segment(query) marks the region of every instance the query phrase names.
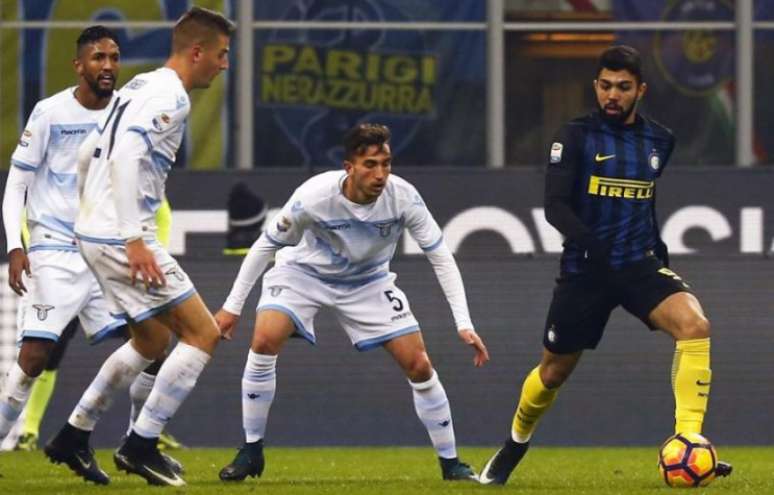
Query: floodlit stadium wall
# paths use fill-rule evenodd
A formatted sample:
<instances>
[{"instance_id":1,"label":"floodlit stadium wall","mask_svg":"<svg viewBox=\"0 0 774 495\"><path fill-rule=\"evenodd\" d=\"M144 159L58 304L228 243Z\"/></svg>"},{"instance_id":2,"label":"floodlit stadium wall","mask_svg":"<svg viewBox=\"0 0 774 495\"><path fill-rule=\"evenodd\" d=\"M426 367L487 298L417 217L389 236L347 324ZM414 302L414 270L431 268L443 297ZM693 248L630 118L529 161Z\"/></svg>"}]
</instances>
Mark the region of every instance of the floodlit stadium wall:
<instances>
[{"instance_id":1,"label":"floodlit stadium wall","mask_svg":"<svg viewBox=\"0 0 774 495\"><path fill-rule=\"evenodd\" d=\"M429 352L450 397L458 439L461 444L498 444L507 433L523 379L539 358L544 320L558 266L561 238L544 220L542 210L542 175L539 170L401 169L394 170L418 186L456 255L465 280L473 318L493 357L484 369L473 368L471 351L456 338L450 313L430 266L412 242L402 242L392 266L422 326ZM774 442L774 427L769 416L774 406L774 298L774 202L774 172L732 169L667 170L658 187L658 207L663 236L672 249L672 268L692 284L713 324L713 387L705 431L716 443L767 444ZM278 361L278 391L268 426L269 441L275 445L428 445L426 434L414 413L410 389L393 361L381 350L358 353L325 310L317 321L318 346L295 339L288 344ZM535 440L543 444L658 444L673 431L673 399L669 381L673 344L661 333L652 335L637 319L617 309L599 348L587 355L542 423ZM174 212L173 249L213 311L223 302L241 260L221 255L227 219L225 208L229 187L242 180L272 207L278 207L308 175L300 171L283 170L241 174L173 172L168 191ZM248 308L256 302L256 290L233 341L224 343L169 429L189 445L234 446L242 442L240 382L254 318ZM90 347L78 336L65 359L42 432L45 438L61 425L101 362L119 343ZM99 426L95 438L97 446L115 445L124 431L128 414L128 399L121 396ZM0 357L6 369L13 352L14 298L4 284L0 306Z\"/></svg>"}]
</instances>

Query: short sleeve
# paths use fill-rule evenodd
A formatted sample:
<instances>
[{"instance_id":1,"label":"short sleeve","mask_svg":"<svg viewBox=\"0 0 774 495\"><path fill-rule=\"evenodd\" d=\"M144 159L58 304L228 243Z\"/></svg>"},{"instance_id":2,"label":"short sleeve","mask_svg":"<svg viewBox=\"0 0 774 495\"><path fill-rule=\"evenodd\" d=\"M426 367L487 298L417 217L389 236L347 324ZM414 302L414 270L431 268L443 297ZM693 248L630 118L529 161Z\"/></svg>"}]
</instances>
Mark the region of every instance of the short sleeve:
<instances>
[{"instance_id":1,"label":"short sleeve","mask_svg":"<svg viewBox=\"0 0 774 495\"><path fill-rule=\"evenodd\" d=\"M47 123L48 119L46 114L42 108L39 102L33 110L18 141L17 146L11 158L12 165L23 170L30 171L35 171L44 159L50 134L50 129Z\"/></svg>"},{"instance_id":2,"label":"short sleeve","mask_svg":"<svg viewBox=\"0 0 774 495\"><path fill-rule=\"evenodd\" d=\"M306 210L305 204L297 190L283 207L279 214L272 220L266 228L265 233L268 240L277 247L293 246L299 243L309 222L309 216Z\"/></svg>"}]
</instances>

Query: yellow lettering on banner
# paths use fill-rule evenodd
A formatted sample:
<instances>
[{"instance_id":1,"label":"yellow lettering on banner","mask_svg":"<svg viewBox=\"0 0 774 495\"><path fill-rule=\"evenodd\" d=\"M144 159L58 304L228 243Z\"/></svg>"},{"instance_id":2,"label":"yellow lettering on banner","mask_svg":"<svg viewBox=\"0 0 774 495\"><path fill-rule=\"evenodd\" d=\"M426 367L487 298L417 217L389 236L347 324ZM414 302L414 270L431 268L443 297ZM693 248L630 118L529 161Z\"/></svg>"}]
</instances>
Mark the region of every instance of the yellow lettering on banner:
<instances>
[{"instance_id":1,"label":"yellow lettering on banner","mask_svg":"<svg viewBox=\"0 0 774 495\"><path fill-rule=\"evenodd\" d=\"M271 72L277 69L277 65L286 64L293 60L297 51L295 47L291 45L267 45L263 51L263 55L262 72Z\"/></svg>"},{"instance_id":2,"label":"yellow lettering on banner","mask_svg":"<svg viewBox=\"0 0 774 495\"><path fill-rule=\"evenodd\" d=\"M348 79L356 80L360 79L358 72L359 68L362 64L362 59L360 55L354 52L338 50L332 50L328 52L326 64L326 76L330 78L337 78L342 76Z\"/></svg>"},{"instance_id":3,"label":"yellow lettering on banner","mask_svg":"<svg viewBox=\"0 0 774 495\"><path fill-rule=\"evenodd\" d=\"M423 86L420 91L419 95L416 100L416 104L414 109L414 113L427 113L432 112L432 98L431 93L429 87Z\"/></svg>"},{"instance_id":4,"label":"yellow lettering on banner","mask_svg":"<svg viewBox=\"0 0 774 495\"><path fill-rule=\"evenodd\" d=\"M608 188L608 196L613 197L621 197L622 195L622 189L623 188L619 187L612 186Z\"/></svg>"},{"instance_id":5,"label":"yellow lettering on banner","mask_svg":"<svg viewBox=\"0 0 774 495\"><path fill-rule=\"evenodd\" d=\"M379 80L380 71L381 65L381 55L376 53L367 53L366 76L366 80L369 81L374 82Z\"/></svg>"},{"instance_id":6,"label":"yellow lettering on banner","mask_svg":"<svg viewBox=\"0 0 774 495\"><path fill-rule=\"evenodd\" d=\"M304 46L301 50L297 58L296 64L293 68L293 72L306 72L318 75L323 75L323 70L319 58L315 49L310 46Z\"/></svg>"},{"instance_id":7,"label":"yellow lettering on banner","mask_svg":"<svg viewBox=\"0 0 774 495\"><path fill-rule=\"evenodd\" d=\"M634 199L635 197L635 190L627 187L628 188L624 188L623 193L623 197L629 199Z\"/></svg>"},{"instance_id":8,"label":"yellow lettering on banner","mask_svg":"<svg viewBox=\"0 0 774 495\"><path fill-rule=\"evenodd\" d=\"M387 81L397 83L399 84L413 82L417 77L418 73L415 60L409 57L396 55L388 57L384 65L384 76Z\"/></svg>"},{"instance_id":9,"label":"yellow lettering on banner","mask_svg":"<svg viewBox=\"0 0 774 495\"><path fill-rule=\"evenodd\" d=\"M280 102L281 100L280 94L282 85L277 78L273 78L269 75L263 75L261 79L261 100L265 102Z\"/></svg>"},{"instance_id":10,"label":"yellow lettering on banner","mask_svg":"<svg viewBox=\"0 0 774 495\"><path fill-rule=\"evenodd\" d=\"M435 57L426 55L422 57L421 66L421 80L423 84L430 85L436 83L436 61Z\"/></svg>"}]
</instances>

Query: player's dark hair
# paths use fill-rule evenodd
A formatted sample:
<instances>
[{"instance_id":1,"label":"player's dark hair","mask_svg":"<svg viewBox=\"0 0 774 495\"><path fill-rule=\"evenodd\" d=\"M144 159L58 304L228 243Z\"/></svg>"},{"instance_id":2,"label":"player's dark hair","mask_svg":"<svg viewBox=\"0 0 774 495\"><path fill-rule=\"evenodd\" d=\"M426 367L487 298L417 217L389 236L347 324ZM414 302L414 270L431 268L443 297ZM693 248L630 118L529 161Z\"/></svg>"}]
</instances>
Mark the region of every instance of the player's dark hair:
<instances>
[{"instance_id":1,"label":"player's dark hair","mask_svg":"<svg viewBox=\"0 0 774 495\"><path fill-rule=\"evenodd\" d=\"M113 40L116 44L120 46L119 41L115 33L106 27L101 25L94 25L83 30L76 41L76 55L80 54L83 47L85 46L106 38Z\"/></svg>"},{"instance_id":2,"label":"player's dark hair","mask_svg":"<svg viewBox=\"0 0 774 495\"><path fill-rule=\"evenodd\" d=\"M231 37L235 30L235 24L220 13L215 11L200 7L194 6L182 15L175 25L173 31L172 52L178 52L196 43L205 44L214 39L216 34L221 34Z\"/></svg>"},{"instance_id":3,"label":"player's dark hair","mask_svg":"<svg viewBox=\"0 0 774 495\"><path fill-rule=\"evenodd\" d=\"M365 153L370 146L377 146L380 148L390 141L391 136L391 132L387 126L381 124L367 123L362 123L354 127L347 132L344 138L344 153L345 159L349 161L356 156Z\"/></svg>"},{"instance_id":4,"label":"player's dark hair","mask_svg":"<svg viewBox=\"0 0 774 495\"><path fill-rule=\"evenodd\" d=\"M642 63L640 53L634 48L627 45L616 45L608 48L602 53L599 59L597 70L597 76L604 69L615 71L626 70L636 77L638 83L642 83Z\"/></svg>"}]
</instances>

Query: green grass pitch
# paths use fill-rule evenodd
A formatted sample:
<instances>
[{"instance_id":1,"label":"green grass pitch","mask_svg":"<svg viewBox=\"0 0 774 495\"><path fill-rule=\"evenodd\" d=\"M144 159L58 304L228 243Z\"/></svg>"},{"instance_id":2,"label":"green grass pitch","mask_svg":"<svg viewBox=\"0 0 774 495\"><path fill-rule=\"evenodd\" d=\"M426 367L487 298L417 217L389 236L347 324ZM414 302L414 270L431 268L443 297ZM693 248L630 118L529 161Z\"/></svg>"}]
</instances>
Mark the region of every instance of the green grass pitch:
<instances>
[{"instance_id":1,"label":"green grass pitch","mask_svg":"<svg viewBox=\"0 0 774 495\"><path fill-rule=\"evenodd\" d=\"M267 448L267 469L261 479L248 478L244 483L226 484L218 481L218 470L231 459L236 451L224 449L188 449L172 453L185 464L187 486L183 488L151 488L141 478L117 472L113 465L110 451L100 449L97 460L112 478L111 486L103 487L84 483L65 467L50 464L41 452L25 453L20 452L0 453L0 494L48 495L59 494L139 494L143 493L208 494L336 494L340 495L377 494L393 494L516 493L525 495L538 494L666 494L672 492L659 477L656 465L657 448L554 448L535 446L530 452L505 487L488 487L465 482L445 482L440 479L440 471L432 450L426 448ZM733 463L735 470L731 477L717 480L711 486L689 493L729 494L774 494L774 448L720 447L721 458ZM460 448L461 458L480 470L495 448Z\"/></svg>"}]
</instances>

